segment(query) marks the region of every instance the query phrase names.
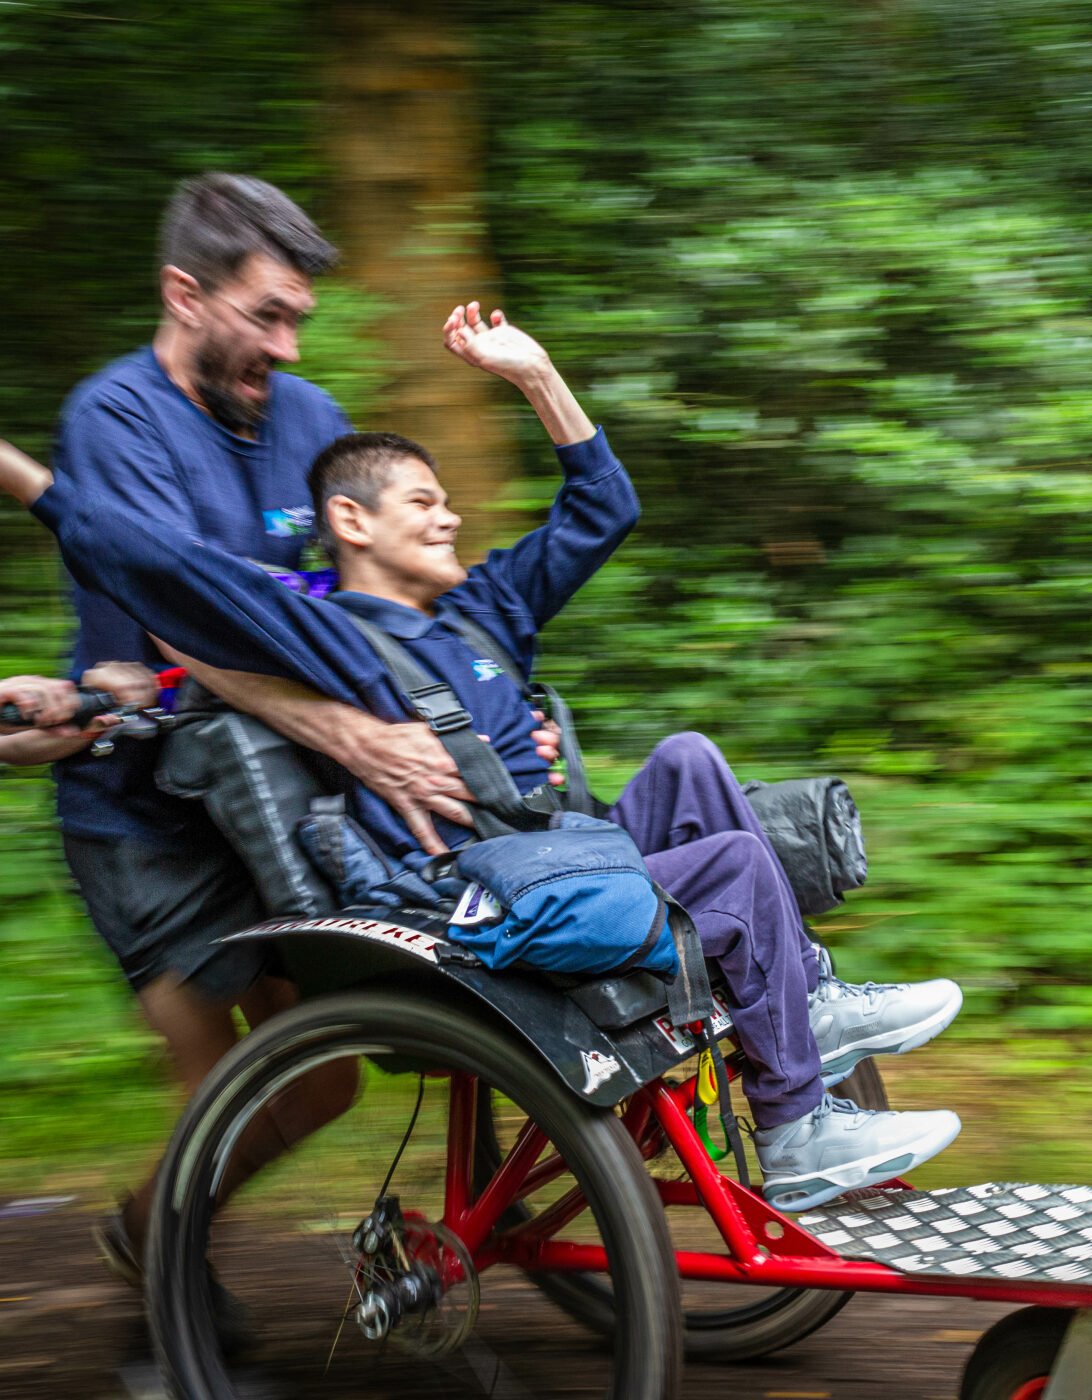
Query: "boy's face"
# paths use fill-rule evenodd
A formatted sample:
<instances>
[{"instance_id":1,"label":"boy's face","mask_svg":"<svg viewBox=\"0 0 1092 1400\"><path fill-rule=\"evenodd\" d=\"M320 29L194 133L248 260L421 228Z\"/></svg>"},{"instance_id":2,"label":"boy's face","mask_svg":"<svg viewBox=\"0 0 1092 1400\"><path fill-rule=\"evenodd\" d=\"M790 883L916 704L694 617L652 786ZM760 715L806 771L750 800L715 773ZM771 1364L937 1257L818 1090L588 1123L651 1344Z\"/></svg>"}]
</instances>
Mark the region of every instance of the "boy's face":
<instances>
[{"instance_id":1,"label":"boy's face","mask_svg":"<svg viewBox=\"0 0 1092 1400\"><path fill-rule=\"evenodd\" d=\"M372 526L368 555L370 569L390 586L390 595L425 604L464 581L467 575L455 553L456 537L462 519L448 507L446 495L431 468L417 458L404 457L392 466L389 481L380 496L376 510L367 512Z\"/></svg>"}]
</instances>

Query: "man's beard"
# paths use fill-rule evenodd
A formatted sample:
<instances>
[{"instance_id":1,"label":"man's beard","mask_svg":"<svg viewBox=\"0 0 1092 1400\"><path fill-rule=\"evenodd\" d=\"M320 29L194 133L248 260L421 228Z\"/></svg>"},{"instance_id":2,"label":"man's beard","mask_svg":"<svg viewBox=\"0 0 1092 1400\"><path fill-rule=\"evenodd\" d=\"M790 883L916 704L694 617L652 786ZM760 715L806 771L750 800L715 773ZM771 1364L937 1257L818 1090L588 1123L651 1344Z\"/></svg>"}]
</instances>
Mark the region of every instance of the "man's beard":
<instances>
[{"instance_id":1,"label":"man's beard","mask_svg":"<svg viewBox=\"0 0 1092 1400\"><path fill-rule=\"evenodd\" d=\"M266 404L262 401L243 398L231 386L235 379L229 363L229 358L222 347L214 343L207 342L196 352L195 361L194 386L202 402L212 417L231 432L241 435L257 428L264 416Z\"/></svg>"}]
</instances>

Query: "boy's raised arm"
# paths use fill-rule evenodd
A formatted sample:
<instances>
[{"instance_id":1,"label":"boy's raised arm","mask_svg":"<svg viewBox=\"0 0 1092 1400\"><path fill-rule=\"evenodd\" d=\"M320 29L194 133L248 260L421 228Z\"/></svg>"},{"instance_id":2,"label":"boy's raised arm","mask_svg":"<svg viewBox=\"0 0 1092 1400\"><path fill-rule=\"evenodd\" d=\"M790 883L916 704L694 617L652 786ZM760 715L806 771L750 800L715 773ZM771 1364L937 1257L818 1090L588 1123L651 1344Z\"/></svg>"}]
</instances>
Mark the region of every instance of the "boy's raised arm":
<instances>
[{"instance_id":1,"label":"boy's raised arm","mask_svg":"<svg viewBox=\"0 0 1092 1400\"><path fill-rule=\"evenodd\" d=\"M454 308L444 325L443 335L446 348L467 364L503 378L521 390L535 411L554 444L562 447L595 437L596 429L543 348L533 338L509 323L500 309L492 311L487 321L482 315L479 302L472 301Z\"/></svg>"}]
</instances>

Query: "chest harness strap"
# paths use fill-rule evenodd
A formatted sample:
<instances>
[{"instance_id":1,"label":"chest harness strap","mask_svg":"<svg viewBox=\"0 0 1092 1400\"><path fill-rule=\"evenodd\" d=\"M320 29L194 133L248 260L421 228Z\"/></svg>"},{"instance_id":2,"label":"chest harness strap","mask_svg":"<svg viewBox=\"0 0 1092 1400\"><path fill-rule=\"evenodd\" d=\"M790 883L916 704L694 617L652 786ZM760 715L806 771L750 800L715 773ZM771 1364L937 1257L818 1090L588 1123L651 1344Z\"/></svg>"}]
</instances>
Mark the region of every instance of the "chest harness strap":
<instances>
[{"instance_id":1,"label":"chest harness strap","mask_svg":"<svg viewBox=\"0 0 1092 1400\"><path fill-rule=\"evenodd\" d=\"M483 657L494 660L521 691L529 705L551 716L561 731L560 749L566 769L565 809L593 816L603 816L603 808L590 793L583 759L571 710L563 698L553 687L539 681L529 681L511 654L473 617L458 613L450 619L452 625L469 645Z\"/></svg>"},{"instance_id":2,"label":"chest harness strap","mask_svg":"<svg viewBox=\"0 0 1092 1400\"><path fill-rule=\"evenodd\" d=\"M414 714L434 732L454 762L466 784L477 799L472 812L476 834L482 839L517 831L544 829L551 813L561 809L551 787L544 785L523 796L496 751L478 737L471 717L450 687L427 673L400 643L369 620L352 613L348 614L387 669Z\"/></svg>"}]
</instances>

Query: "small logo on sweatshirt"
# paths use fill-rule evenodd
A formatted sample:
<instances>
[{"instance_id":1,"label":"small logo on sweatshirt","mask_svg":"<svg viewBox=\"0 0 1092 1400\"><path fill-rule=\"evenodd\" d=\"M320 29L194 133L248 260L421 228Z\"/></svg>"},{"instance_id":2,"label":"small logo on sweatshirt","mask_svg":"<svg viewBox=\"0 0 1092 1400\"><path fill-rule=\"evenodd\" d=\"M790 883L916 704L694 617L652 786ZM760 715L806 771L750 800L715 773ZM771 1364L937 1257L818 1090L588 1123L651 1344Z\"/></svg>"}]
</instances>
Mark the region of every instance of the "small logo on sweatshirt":
<instances>
[{"instance_id":1,"label":"small logo on sweatshirt","mask_svg":"<svg viewBox=\"0 0 1092 1400\"><path fill-rule=\"evenodd\" d=\"M265 533L274 537L285 538L311 534L314 518L314 510L310 505L262 511Z\"/></svg>"},{"instance_id":2,"label":"small logo on sweatshirt","mask_svg":"<svg viewBox=\"0 0 1092 1400\"><path fill-rule=\"evenodd\" d=\"M503 669L497 662L487 658L473 660L473 667L477 681L485 682L504 675Z\"/></svg>"}]
</instances>

